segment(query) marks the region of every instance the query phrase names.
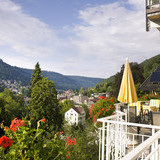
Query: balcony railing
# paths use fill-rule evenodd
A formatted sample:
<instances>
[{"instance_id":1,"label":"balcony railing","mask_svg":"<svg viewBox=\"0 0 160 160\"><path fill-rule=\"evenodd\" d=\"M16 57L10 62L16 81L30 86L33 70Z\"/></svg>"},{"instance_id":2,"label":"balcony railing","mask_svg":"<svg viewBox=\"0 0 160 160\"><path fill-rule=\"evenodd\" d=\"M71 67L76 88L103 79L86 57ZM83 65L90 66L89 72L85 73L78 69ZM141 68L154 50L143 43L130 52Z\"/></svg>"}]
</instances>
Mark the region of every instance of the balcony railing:
<instances>
[{"instance_id":1,"label":"balcony railing","mask_svg":"<svg viewBox=\"0 0 160 160\"><path fill-rule=\"evenodd\" d=\"M154 151L156 155L157 154L157 140L159 137L157 139L157 135L158 131L155 135L155 130L160 130L160 126L147 125L143 124L131 123L127 122L127 114L122 112L116 111L116 115L111 116L99 119L97 120L101 122L102 122L102 126L99 130L99 160L119 160L124 158L129 154L132 152L133 155L134 151L140 144L144 144L145 147L146 142L150 144L144 148L144 150L136 155L138 159L141 155L141 160L143 157L152 156ZM137 127L140 128L144 128L140 130L143 132L140 134L137 133ZM152 145L150 142L151 141L149 137L153 138L154 139ZM151 134L146 134L147 131L151 132L149 133ZM156 136L156 138L151 136ZM150 140L149 142L147 141L145 140ZM156 146L156 147L150 147L152 146Z\"/></svg>"},{"instance_id":2,"label":"balcony railing","mask_svg":"<svg viewBox=\"0 0 160 160\"><path fill-rule=\"evenodd\" d=\"M160 0L146 0L146 31L148 31L152 28L157 28L160 32Z\"/></svg>"},{"instance_id":3,"label":"balcony railing","mask_svg":"<svg viewBox=\"0 0 160 160\"><path fill-rule=\"evenodd\" d=\"M134 160L138 159L149 160L160 160L160 146L158 142L158 141L160 138L160 131L159 131L156 133L141 144L138 146L124 157L124 158L121 159L124 160L129 160L127 159Z\"/></svg>"},{"instance_id":4,"label":"balcony railing","mask_svg":"<svg viewBox=\"0 0 160 160\"><path fill-rule=\"evenodd\" d=\"M160 0L146 0L146 5L149 6L156 5L160 4Z\"/></svg>"}]
</instances>

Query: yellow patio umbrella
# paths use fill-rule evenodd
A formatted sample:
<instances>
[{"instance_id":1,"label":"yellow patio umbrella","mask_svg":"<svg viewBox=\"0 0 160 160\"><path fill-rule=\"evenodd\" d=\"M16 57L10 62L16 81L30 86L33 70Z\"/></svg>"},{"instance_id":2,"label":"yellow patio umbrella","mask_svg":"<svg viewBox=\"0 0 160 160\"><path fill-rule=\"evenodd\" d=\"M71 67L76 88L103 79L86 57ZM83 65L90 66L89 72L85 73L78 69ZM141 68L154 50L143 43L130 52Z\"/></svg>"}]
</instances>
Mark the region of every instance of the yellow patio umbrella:
<instances>
[{"instance_id":1,"label":"yellow patio umbrella","mask_svg":"<svg viewBox=\"0 0 160 160\"><path fill-rule=\"evenodd\" d=\"M119 93L118 98L119 101L123 103L130 103L137 102L138 98L137 100L137 95L133 79L131 70L129 64L128 58L127 57L125 67L122 79Z\"/></svg>"}]
</instances>

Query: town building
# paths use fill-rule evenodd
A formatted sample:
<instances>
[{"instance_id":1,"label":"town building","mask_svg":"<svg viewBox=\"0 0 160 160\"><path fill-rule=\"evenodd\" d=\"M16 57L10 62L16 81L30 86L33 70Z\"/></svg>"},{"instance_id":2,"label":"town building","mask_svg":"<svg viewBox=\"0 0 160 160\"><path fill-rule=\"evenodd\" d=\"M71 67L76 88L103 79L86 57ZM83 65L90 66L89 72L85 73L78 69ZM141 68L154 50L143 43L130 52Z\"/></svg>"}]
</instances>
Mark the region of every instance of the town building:
<instances>
[{"instance_id":1,"label":"town building","mask_svg":"<svg viewBox=\"0 0 160 160\"><path fill-rule=\"evenodd\" d=\"M69 124L71 125L76 124L76 125L80 124L84 124L85 120L85 112L83 108L84 107L82 107L78 106L80 107L75 107L71 108L67 111L65 113L65 119L68 123Z\"/></svg>"},{"instance_id":2,"label":"town building","mask_svg":"<svg viewBox=\"0 0 160 160\"><path fill-rule=\"evenodd\" d=\"M64 96L68 99L69 99L75 95L73 90L67 90L64 94Z\"/></svg>"},{"instance_id":3,"label":"town building","mask_svg":"<svg viewBox=\"0 0 160 160\"><path fill-rule=\"evenodd\" d=\"M84 95L80 93L78 96L74 96L71 98L69 99L71 100L76 104L83 104L87 99L88 101L88 97L86 96L82 96Z\"/></svg>"},{"instance_id":4,"label":"town building","mask_svg":"<svg viewBox=\"0 0 160 160\"><path fill-rule=\"evenodd\" d=\"M140 87L140 90L147 91L155 91L160 88L160 66L158 67L157 68L154 72L151 73L151 74L142 84Z\"/></svg>"}]
</instances>

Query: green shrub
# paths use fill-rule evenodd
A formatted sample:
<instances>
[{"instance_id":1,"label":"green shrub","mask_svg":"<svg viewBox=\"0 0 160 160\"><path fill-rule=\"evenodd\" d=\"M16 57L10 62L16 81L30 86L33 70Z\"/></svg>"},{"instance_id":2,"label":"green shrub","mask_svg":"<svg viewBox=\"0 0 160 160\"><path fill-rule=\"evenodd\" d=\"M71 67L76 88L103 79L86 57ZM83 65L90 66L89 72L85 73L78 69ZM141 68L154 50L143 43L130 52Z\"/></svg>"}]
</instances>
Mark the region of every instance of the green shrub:
<instances>
[{"instance_id":1,"label":"green shrub","mask_svg":"<svg viewBox=\"0 0 160 160\"><path fill-rule=\"evenodd\" d=\"M0 159L9 160L55 160L59 159L64 160L70 157L69 146L71 145L75 145L75 139L70 139L68 136L66 139L62 132L59 132L53 135L54 136L50 139L46 139L45 135L45 131L46 130L42 129L44 124L45 125L46 121L45 119L39 120L37 123L37 128L31 128L31 124L30 121L25 121L25 122L19 119L15 118L12 122L9 128L8 127L4 127L2 123L1 127L5 129L5 136L0 137Z\"/></svg>"}]
</instances>

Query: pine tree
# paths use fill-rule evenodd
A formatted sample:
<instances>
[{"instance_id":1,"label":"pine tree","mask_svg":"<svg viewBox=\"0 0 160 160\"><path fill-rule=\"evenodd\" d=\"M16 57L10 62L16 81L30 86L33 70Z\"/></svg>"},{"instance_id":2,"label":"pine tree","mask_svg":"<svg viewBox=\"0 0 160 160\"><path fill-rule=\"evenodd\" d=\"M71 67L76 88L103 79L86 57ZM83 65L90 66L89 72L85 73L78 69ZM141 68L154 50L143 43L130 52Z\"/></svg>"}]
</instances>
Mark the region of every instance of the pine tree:
<instances>
[{"instance_id":1,"label":"pine tree","mask_svg":"<svg viewBox=\"0 0 160 160\"><path fill-rule=\"evenodd\" d=\"M49 80L41 75L41 70L39 64L40 63L37 63L33 72L31 80L31 86L30 90L31 90L30 94L31 100L29 101L28 110L29 111L28 114L29 118L33 120L34 125L36 125L38 120L45 118L48 122L49 127L50 129L53 125L53 130L58 129L61 127L62 121L62 117L60 113L60 109L57 97L57 92L55 88L54 82Z\"/></svg>"},{"instance_id":2,"label":"pine tree","mask_svg":"<svg viewBox=\"0 0 160 160\"><path fill-rule=\"evenodd\" d=\"M31 87L32 87L40 80L42 80L41 69L39 64L38 61L36 65L35 66L35 70L34 68L33 73L31 79Z\"/></svg>"},{"instance_id":3,"label":"pine tree","mask_svg":"<svg viewBox=\"0 0 160 160\"><path fill-rule=\"evenodd\" d=\"M34 68L33 73L31 77L31 82L32 83L28 84L32 86L29 88L29 93L28 94L30 98L31 96L32 89L36 83L40 80L42 80L43 76L41 74L41 69L39 63L37 62L35 66L35 70Z\"/></svg>"},{"instance_id":4,"label":"pine tree","mask_svg":"<svg viewBox=\"0 0 160 160\"><path fill-rule=\"evenodd\" d=\"M31 94L31 99L29 102L28 108L29 110L29 118L32 119L34 124L36 125L36 122L41 119L45 118L48 122L48 124L49 128L53 127L53 130L57 130L61 127L62 121L62 117L60 113L60 109L57 97L57 92L53 81L47 80L47 78L42 78L42 79L37 81L32 87Z\"/></svg>"}]
</instances>

